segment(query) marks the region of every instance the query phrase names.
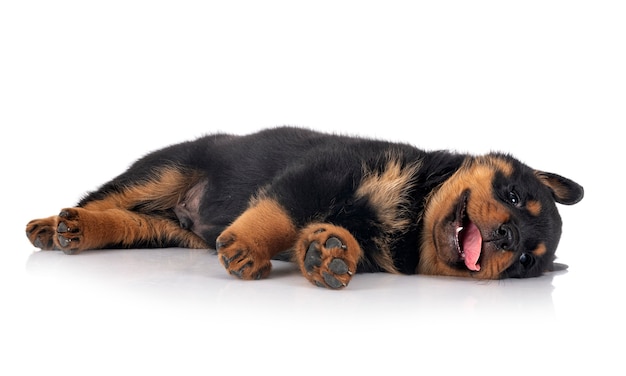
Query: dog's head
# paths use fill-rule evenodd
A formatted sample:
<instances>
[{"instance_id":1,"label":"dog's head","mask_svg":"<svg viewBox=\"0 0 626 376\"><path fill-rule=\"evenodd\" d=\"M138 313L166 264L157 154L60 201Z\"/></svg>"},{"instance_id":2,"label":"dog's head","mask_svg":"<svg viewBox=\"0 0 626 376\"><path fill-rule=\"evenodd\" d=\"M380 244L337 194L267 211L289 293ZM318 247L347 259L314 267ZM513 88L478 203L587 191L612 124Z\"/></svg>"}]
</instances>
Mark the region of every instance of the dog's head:
<instances>
[{"instance_id":1,"label":"dog's head","mask_svg":"<svg viewBox=\"0 0 626 376\"><path fill-rule=\"evenodd\" d=\"M418 272L424 274L466 276L487 279L497 279L509 277L521 278L539 276L545 271L556 270L560 265L554 263L555 253L561 234L562 223L555 203L570 205L577 203L583 198L583 188L575 182L558 175L532 169L509 155L494 153L483 156L467 158L461 167L427 199L424 217L424 229Z\"/></svg>"}]
</instances>

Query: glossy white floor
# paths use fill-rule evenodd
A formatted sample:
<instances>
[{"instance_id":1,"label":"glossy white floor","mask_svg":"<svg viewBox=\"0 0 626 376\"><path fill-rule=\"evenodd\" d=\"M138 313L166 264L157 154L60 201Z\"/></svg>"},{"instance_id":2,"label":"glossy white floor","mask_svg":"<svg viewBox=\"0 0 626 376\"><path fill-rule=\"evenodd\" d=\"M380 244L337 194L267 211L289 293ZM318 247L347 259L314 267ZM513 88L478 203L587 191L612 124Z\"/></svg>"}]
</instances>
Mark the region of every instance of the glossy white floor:
<instances>
[{"instance_id":1,"label":"glossy white floor","mask_svg":"<svg viewBox=\"0 0 626 376\"><path fill-rule=\"evenodd\" d=\"M532 359L544 361L542 371L569 369L600 370L609 374L617 370L624 330L623 284L618 252L598 249L595 241L580 241L573 230L587 228L570 224L561 249L571 270L528 280L478 281L426 276L398 276L385 274L357 275L346 290L331 291L314 287L304 280L291 264L276 262L271 279L249 282L232 279L220 267L214 255L206 251L180 249L95 251L72 257L58 252L28 252L29 246L13 247L12 263L3 262L3 341L9 339L5 353L12 355L5 360L25 372L62 369L70 373L154 372L207 371L231 367L244 373L267 368L291 372L294 366L305 368L305 375L321 368L344 372L355 370L405 370L420 366L444 370L468 371L504 369L527 370ZM587 251L601 254L586 256Z\"/></svg>"},{"instance_id":2,"label":"glossy white floor","mask_svg":"<svg viewBox=\"0 0 626 376\"><path fill-rule=\"evenodd\" d=\"M3 57L0 61L0 138L3 166L2 209L3 248L0 252L0 374L245 374L396 374L562 374L573 371L596 375L624 374L623 352L626 335L623 271L624 244L621 226L626 208L622 198L623 144L625 71L623 10L616 3L526 2L523 7L494 2L439 2L435 5L331 1L300 9L291 2L231 2L227 5L125 1L102 6L60 1L56 2L14 2L0 6L0 32ZM227 276L211 252L185 249L92 251L76 256L36 251L23 236L27 220L55 214L124 169L133 160L158 147L219 130L243 134L283 123L330 131L404 141L428 149L448 148L478 153L494 150L508 151L534 167L558 173L582 183L587 193L582 203L561 208L565 231L557 254L570 270L527 280L479 281L427 276L357 275L344 291L329 291L308 284L291 264L276 262L270 279L245 283Z\"/></svg>"}]
</instances>

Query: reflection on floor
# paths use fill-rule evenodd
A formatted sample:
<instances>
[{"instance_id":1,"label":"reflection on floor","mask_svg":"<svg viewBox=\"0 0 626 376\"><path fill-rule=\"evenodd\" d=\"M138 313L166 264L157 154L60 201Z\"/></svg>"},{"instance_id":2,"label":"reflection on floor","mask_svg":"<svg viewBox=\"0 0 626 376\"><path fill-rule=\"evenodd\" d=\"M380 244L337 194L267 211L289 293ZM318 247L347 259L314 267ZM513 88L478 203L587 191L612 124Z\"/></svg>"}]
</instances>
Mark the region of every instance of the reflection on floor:
<instances>
[{"instance_id":1,"label":"reflection on floor","mask_svg":"<svg viewBox=\"0 0 626 376\"><path fill-rule=\"evenodd\" d=\"M154 250L113 250L89 251L77 256L67 256L59 252L34 252L28 260L26 271L45 279L84 285L94 284L140 296L150 296L154 299L173 298L180 302L191 302L212 311L215 304L239 306L271 311L277 306L288 306L290 310L307 312L312 309L322 309L329 304L336 310L353 310L362 314L383 314L392 312L396 315L404 315L417 309L421 315L432 314L436 316L481 315L493 315L540 314L546 317L554 317L554 308L552 303L553 279L557 272L539 278L524 280L477 281L457 278L393 275L382 273L356 275L347 288L339 291L330 291L314 286L301 277L295 264L274 260L271 278L259 281L241 281L228 275L211 251L180 249L159 249Z\"/></svg>"},{"instance_id":2,"label":"reflection on floor","mask_svg":"<svg viewBox=\"0 0 626 376\"><path fill-rule=\"evenodd\" d=\"M551 273L538 278L521 280L482 281L442 277L391 275L382 273L356 275L345 290L333 291L314 286L304 279L292 263L275 261L270 278L258 281L242 281L229 276L210 251L180 249L114 250L89 251L73 257L52 251L34 252L28 257L18 293L4 297L14 307L5 314L14 353L9 363L22 365L25 374L37 374L52 369L63 369L66 374L119 374L120 369L142 374L200 374L224 372L225 367L237 374L271 370L273 374L292 374L297 366L300 374L351 374L355 372L394 373L424 370L428 373L501 374L528 374L527 356L541 360L541 370L547 373L569 370L611 370L609 359L617 355L619 347L602 347L607 338L624 332L614 324L623 316L624 309L608 304L604 323L592 319L583 309L588 306L602 307L597 294L585 292L572 272Z\"/></svg>"}]
</instances>

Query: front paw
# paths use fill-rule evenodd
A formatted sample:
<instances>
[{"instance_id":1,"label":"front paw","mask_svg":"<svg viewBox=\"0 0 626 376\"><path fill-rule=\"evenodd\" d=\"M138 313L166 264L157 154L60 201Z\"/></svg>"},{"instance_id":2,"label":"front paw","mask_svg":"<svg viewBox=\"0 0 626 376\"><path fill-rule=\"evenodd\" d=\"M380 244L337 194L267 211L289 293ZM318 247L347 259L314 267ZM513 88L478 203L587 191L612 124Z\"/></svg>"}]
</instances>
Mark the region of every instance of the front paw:
<instances>
[{"instance_id":1,"label":"front paw","mask_svg":"<svg viewBox=\"0 0 626 376\"><path fill-rule=\"evenodd\" d=\"M265 278L269 275L272 266L270 261L264 257L249 244L246 239L238 236L230 232L226 231L217 238L216 247L218 254L218 258L220 262L230 274L244 280L256 280Z\"/></svg>"},{"instance_id":2,"label":"front paw","mask_svg":"<svg viewBox=\"0 0 626 376\"><path fill-rule=\"evenodd\" d=\"M331 225L321 225L317 226L310 226L303 231L302 238L297 249L298 259L302 273L309 281L320 287L325 287L333 289L340 289L346 287L356 272L357 265L361 252L357 242L349 232L342 228Z\"/></svg>"},{"instance_id":3,"label":"front paw","mask_svg":"<svg viewBox=\"0 0 626 376\"><path fill-rule=\"evenodd\" d=\"M304 261L304 268L306 272L306 276L319 287L328 287L334 289L346 287L353 275L356 267L353 264L351 268L341 254L348 247L337 237L331 235L322 245L317 241L311 242L307 249Z\"/></svg>"}]
</instances>

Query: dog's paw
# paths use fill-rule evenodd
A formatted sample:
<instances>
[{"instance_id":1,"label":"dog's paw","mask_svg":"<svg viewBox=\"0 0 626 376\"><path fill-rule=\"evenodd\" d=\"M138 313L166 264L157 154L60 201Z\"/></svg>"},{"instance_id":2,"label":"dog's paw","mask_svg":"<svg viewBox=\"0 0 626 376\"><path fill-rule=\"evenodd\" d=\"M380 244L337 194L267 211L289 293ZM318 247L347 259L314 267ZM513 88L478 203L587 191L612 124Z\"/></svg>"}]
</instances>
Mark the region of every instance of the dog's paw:
<instances>
[{"instance_id":1,"label":"dog's paw","mask_svg":"<svg viewBox=\"0 0 626 376\"><path fill-rule=\"evenodd\" d=\"M79 218L79 213L81 209L77 208L62 209L59 215L41 219L34 220L28 223L26 230L27 236L34 246L43 250L61 250L67 254L78 254L81 250L81 243L84 236Z\"/></svg>"},{"instance_id":2,"label":"dog's paw","mask_svg":"<svg viewBox=\"0 0 626 376\"><path fill-rule=\"evenodd\" d=\"M26 235L31 243L37 248L44 250L58 250L59 248L55 245L54 238L56 235L56 230L57 216L53 216L48 218L36 219L29 222L26 227Z\"/></svg>"},{"instance_id":3,"label":"dog's paw","mask_svg":"<svg viewBox=\"0 0 626 376\"><path fill-rule=\"evenodd\" d=\"M83 239L84 233L80 219L80 215L81 209L75 208L66 208L59 213L57 221L55 242L62 251L67 254L78 254L81 250L81 243Z\"/></svg>"},{"instance_id":4,"label":"dog's paw","mask_svg":"<svg viewBox=\"0 0 626 376\"><path fill-rule=\"evenodd\" d=\"M305 229L296 252L302 273L311 282L320 287L327 287L333 289L340 289L347 286L356 271L356 266L361 253L360 247L351 234L343 228L331 225L319 225Z\"/></svg>"},{"instance_id":5,"label":"dog's paw","mask_svg":"<svg viewBox=\"0 0 626 376\"><path fill-rule=\"evenodd\" d=\"M242 238L228 231L224 231L217 239L216 246L219 261L230 274L244 280L256 280L265 278L269 275L272 266L270 260L255 251L254 247Z\"/></svg>"}]
</instances>

